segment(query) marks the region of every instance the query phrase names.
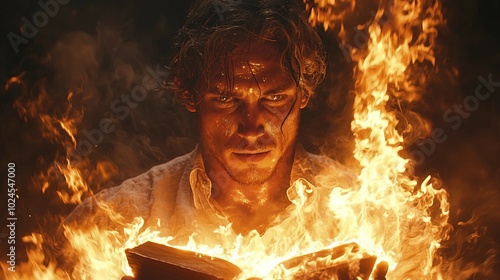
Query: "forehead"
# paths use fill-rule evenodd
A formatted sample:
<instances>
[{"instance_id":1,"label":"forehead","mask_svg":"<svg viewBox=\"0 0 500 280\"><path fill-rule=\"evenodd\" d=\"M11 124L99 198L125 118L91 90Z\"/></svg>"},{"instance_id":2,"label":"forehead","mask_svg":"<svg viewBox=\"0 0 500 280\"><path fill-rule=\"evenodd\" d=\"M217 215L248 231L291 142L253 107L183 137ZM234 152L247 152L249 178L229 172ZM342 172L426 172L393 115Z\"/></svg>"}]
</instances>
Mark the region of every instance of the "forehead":
<instances>
[{"instance_id":1,"label":"forehead","mask_svg":"<svg viewBox=\"0 0 500 280\"><path fill-rule=\"evenodd\" d=\"M213 84L221 85L230 79L232 83L247 82L269 83L284 82L285 79L291 81L290 76L282 69L281 62L281 58L282 54L277 43L262 41L257 41L253 42L247 42L236 47L228 56L226 61L222 61L220 66L213 77Z\"/></svg>"},{"instance_id":2,"label":"forehead","mask_svg":"<svg viewBox=\"0 0 500 280\"><path fill-rule=\"evenodd\" d=\"M249 67L254 75L281 70L280 55L278 47L275 43L267 42L249 42L249 43L238 47L231 53L230 58L231 62L235 68L235 75L248 73L245 69Z\"/></svg>"}]
</instances>

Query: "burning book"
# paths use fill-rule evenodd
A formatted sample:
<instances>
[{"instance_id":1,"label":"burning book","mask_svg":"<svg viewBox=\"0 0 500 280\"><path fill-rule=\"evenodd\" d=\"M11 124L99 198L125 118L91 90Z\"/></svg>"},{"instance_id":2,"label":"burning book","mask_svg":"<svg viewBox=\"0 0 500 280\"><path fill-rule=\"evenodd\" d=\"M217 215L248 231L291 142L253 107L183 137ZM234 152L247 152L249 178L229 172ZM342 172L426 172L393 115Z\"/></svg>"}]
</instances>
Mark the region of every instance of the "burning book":
<instances>
[{"instance_id":1,"label":"burning book","mask_svg":"<svg viewBox=\"0 0 500 280\"><path fill-rule=\"evenodd\" d=\"M243 273L240 267L228 261L208 255L151 242L147 242L135 248L126 250L127 257L130 265L135 274L135 278L122 278L139 280L150 279L233 279L240 278ZM376 257L361 253L358 244L350 243L291 258L281 262L263 279L284 279L369 279L376 262ZM385 272L377 269L374 274L375 279L385 279ZM252 277L251 279L261 279Z\"/></svg>"}]
</instances>

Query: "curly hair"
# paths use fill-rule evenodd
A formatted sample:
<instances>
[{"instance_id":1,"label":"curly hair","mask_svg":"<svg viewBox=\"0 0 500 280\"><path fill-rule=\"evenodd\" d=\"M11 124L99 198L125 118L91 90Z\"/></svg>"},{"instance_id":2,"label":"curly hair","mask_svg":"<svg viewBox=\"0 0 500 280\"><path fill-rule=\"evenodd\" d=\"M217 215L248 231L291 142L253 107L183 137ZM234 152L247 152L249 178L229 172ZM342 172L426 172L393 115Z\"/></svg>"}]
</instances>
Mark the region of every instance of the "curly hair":
<instances>
[{"instance_id":1,"label":"curly hair","mask_svg":"<svg viewBox=\"0 0 500 280\"><path fill-rule=\"evenodd\" d=\"M178 98L182 101L198 92L203 92L210 84L210 80L223 62L227 61L228 57L233 50L242 44L257 40L271 41L277 43L281 53L281 67L295 82L297 86L310 96L314 95L314 90L323 79L326 71L324 46L315 30L307 23L307 15L302 3L298 0L197 0L192 7L184 25L179 31L175 39L174 50L175 54L170 65L173 80L171 84Z\"/></svg>"}]
</instances>

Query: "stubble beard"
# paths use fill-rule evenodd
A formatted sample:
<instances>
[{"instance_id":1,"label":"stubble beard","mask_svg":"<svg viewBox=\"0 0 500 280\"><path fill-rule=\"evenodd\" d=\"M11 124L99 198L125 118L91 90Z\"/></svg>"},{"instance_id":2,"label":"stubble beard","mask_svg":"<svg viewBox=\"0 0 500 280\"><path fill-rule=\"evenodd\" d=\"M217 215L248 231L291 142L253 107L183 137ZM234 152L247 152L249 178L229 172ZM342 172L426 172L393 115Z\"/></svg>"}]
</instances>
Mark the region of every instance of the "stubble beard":
<instances>
[{"instance_id":1,"label":"stubble beard","mask_svg":"<svg viewBox=\"0 0 500 280\"><path fill-rule=\"evenodd\" d=\"M276 173L276 165L268 169L257 168L257 165L253 164L248 165L245 169L236 171L237 170L232 170L227 166L220 162L227 173L233 180L242 185L248 186L253 185L262 185L269 181L272 176Z\"/></svg>"},{"instance_id":2,"label":"stubble beard","mask_svg":"<svg viewBox=\"0 0 500 280\"><path fill-rule=\"evenodd\" d=\"M280 160L273 166L266 168L259 168L257 164L245 164L245 168L239 169L231 167L230 163L225 161L223 156L226 149L218 149L215 147L223 147L223 145L219 145L208 145L203 149L206 149L206 155L212 155L227 174L231 179L240 184L245 186L254 185L262 185L271 179L276 172L277 167ZM234 164L237 165L236 161Z\"/></svg>"}]
</instances>

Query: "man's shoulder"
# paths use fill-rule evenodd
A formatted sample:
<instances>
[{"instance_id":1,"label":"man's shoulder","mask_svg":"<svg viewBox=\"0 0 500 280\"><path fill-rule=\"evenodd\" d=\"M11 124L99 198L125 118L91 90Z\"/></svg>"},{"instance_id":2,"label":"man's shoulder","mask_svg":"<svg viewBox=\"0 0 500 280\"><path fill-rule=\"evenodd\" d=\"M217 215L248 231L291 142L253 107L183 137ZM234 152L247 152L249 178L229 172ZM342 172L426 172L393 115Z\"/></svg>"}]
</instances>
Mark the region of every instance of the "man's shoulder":
<instances>
[{"instance_id":1,"label":"man's shoulder","mask_svg":"<svg viewBox=\"0 0 500 280\"><path fill-rule=\"evenodd\" d=\"M153 167L147 171L135 177L129 179L125 181L120 185L114 188L118 189L123 189L123 191L128 192L127 190L131 188L135 192L139 190L135 189L138 187L142 189L146 192L150 192L152 188L160 182L165 180L166 178L170 180L174 177L178 177L182 175L184 170L191 168L194 160L194 156L195 150L189 153L175 158L169 161L159 165Z\"/></svg>"},{"instance_id":2,"label":"man's shoulder","mask_svg":"<svg viewBox=\"0 0 500 280\"><path fill-rule=\"evenodd\" d=\"M96 219L96 224L107 223L110 221L101 221L101 219L107 219L114 214L119 214L120 222L128 223L137 217L147 218L150 211L152 200L152 192L155 187L164 182L174 182L179 181L185 170L191 167L195 151L180 156L162 164L153 167L147 171L139 175L124 181L117 186L105 189L88 198L71 213L66 219L65 223L70 223L81 220L82 217L91 217Z\"/></svg>"}]
</instances>

